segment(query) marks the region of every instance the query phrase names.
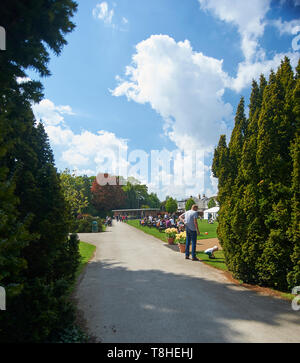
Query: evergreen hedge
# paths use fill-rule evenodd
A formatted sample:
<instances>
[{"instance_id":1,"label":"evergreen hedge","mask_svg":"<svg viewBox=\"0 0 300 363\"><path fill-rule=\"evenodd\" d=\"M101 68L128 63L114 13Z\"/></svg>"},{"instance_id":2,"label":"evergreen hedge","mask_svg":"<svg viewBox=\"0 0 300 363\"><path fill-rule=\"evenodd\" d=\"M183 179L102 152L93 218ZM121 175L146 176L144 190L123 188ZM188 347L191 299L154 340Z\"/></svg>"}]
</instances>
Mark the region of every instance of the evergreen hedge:
<instances>
[{"instance_id":1,"label":"evergreen hedge","mask_svg":"<svg viewBox=\"0 0 300 363\"><path fill-rule=\"evenodd\" d=\"M42 123L35 120L31 106L32 102L40 102L43 96L41 83L36 81L18 82L18 78L27 77L26 70L30 68L38 72L41 77L51 75L47 65L49 61L49 49L58 55L66 43L64 36L73 30L75 26L71 21L78 5L72 0L1 0L0 5L0 12L2 16L2 24L7 30L7 50L1 53L0 62L0 285L5 288L7 297L6 310L0 313L0 342L43 342L56 340L65 331L70 331L74 323L74 308L68 300L68 291L74 279L79 260L79 242L76 236L69 237L70 211L63 195L51 148Z\"/></svg>"},{"instance_id":2,"label":"evergreen hedge","mask_svg":"<svg viewBox=\"0 0 300 363\"><path fill-rule=\"evenodd\" d=\"M228 146L225 135L221 136L214 155L213 166L213 175L219 179L218 203L220 203L218 235L224 250L227 265L236 277L248 283L254 283L283 290L291 289L300 283L300 236L299 180L300 88L300 60L295 75L287 57L282 62L276 74L272 71L267 82L264 76L260 76L260 82L253 81L249 109L249 118L245 117L243 97L238 105L234 128Z\"/></svg>"},{"instance_id":3,"label":"evergreen hedge","mask_svg":"<svg viewBox=\"0 0 300 363\"><path fill-rule=\"evenodd\" d=\"M73 219L71 224L70 231L73 233L91 233L92 231L92 223L93 221L97 221L98 225L98 232L102 232L103 230L103 226L102 221L99 217L95 217L90 216L80 219Z\"/></svg>"}]
</instances>

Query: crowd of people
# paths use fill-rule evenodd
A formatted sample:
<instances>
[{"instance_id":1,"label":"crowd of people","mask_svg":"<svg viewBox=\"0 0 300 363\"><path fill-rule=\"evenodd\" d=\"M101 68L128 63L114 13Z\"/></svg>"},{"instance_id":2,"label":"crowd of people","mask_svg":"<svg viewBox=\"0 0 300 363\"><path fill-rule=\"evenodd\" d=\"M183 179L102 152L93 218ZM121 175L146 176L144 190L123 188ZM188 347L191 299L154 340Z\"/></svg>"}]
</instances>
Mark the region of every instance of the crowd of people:
<instances>
[{"instance_id":1,"label":"crowd of people","mask_svg":"<svg viewBox=\"0 0 300 363\"><path fill-rule=\"evenodd\" d=\"M168 228L176 228L179 234L179 232L183 232L185 230L185 226L183 222L177 218L175 214L170 215L167 214L163 215L159 215L156 217L154 217L150 215L141 219L140 220L140 225L145 226L156 228L162 231Z\"/></svg>"},{"instance_id":2,"label":"crowd of people","mask_svg":"<svg viewBox=\"0 0 300 363\"><path fill-rule=\"evenodd\" d=\"M126 215L116 215L115 218L117 222L126 222L128 220L128 216Z\"/></svg>"},{"instance_id":3,"label":"crowd of people","mask_svg":"<svg viewBox=\"0 0 300 363\"><path fill-rule=\"evenodd\" d=\"M200 261L196 256L196 251L197 235L200 235L197 220L199 218L198 213L198 205L193 205L191 209L177 217L175 213L170 215L166 213L163 215L152 216L152 215L147 216L140 219L140 225L144 227L156 228L161 232L169 228L176 228L179 234L180 233L185 231L187 239L186 244L186 250L185 254L187 259L189 259L190 251L190 244L192 244L192 261ZM204 251L210 258L215 259L214 252L218 251L218 246L215 246ZM128 215L117 215L114 217L117 222L126 222L128 219ZM105 226L112 226L112 218L107 215L105 222ZM208 223L213 223L212 218L209 218Z\"/></svg>"},{"instance_id":4,"label":"crowd of people","mask_svg":"<svg viewBox=\"0 0 300 363\"><path fill-rule=\"evenodd\" d=\"M126 222L128 220L128 216L126 215L117 215L113 217L113 218L109 216L106 216L105 222L105 226L112 226L112 220L114 219L118 222Z\"/></svg>"}]
</instances>

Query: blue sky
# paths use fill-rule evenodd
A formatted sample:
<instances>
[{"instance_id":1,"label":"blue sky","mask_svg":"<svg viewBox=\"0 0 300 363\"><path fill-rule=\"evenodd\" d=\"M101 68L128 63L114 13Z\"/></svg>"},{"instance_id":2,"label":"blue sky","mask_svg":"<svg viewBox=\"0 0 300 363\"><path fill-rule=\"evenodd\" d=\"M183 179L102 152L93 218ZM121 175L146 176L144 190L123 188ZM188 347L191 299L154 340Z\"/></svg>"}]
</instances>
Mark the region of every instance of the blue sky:
<instances>
[{"instance_id":1,"label":"blue sky","mask_svg":"<svg viewBox=\"0 0 300 363\"><path fill-rule=\"evenodd\" d=\"M167 195L173 195L178 198L203 193L214 195L217 190L217 181L211 177L210 168L213 150L222 132L229 137L232 129L235 110L241 96L245 96L247 106L252 78L258 78L260 73L268 74L271 68L276 69L284 55L288 55L294 67L299 58L300 42L300 1L242 0L120 0L108 1L80 0L77 13L74 19L76 30L67 37L68 44L58 58L52 55L50 65L52 76L42 80L45 88L45 100L33 106L36 117L43 120L53 148L57 167L61 170L67 167L81 174L95 175L99 172L118 172L121 166L131 175L133 171L126 155L139 149L141 155L149 155L149 164L145 167L143 158L139 159L135 169L150 170L151 150L165 150L162 155L169 155L168 151L175 151L183 154L187 150L197 150L205 155L198 163L199 170L192 183L161 183L160 177L167 177L173 181L174 166L167 170L160 168L148 176L135 174L163 199ZM181 170L187 167L195 171L192 161L178 159L175 163L177 168ZM37 74L29 73L30 78L37 79ZM118 157L120 149L125 157Z\"/></svg>"}]
</instances>

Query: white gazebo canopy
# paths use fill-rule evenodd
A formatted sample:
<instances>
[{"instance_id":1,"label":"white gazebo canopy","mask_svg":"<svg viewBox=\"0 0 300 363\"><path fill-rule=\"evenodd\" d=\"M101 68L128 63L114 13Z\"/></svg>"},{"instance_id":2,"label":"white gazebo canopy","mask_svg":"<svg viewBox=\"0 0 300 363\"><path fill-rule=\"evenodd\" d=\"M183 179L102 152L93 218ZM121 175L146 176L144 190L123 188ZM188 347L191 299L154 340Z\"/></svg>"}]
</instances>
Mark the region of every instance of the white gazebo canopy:
<instances>
[{"instance_id":1,"label":"white gazebo canopy","mask_svg":"<svg viewBox=\"0 0 300 363\"><path fill-rule=\"evenodd\" d=\"M219 213L219 207L216 206L216 207L211 208L204 211L204 219L208 219L209 214L211 214L211 215L214 220L217 216L218 211Z\"/></svg>"}]
</instances>

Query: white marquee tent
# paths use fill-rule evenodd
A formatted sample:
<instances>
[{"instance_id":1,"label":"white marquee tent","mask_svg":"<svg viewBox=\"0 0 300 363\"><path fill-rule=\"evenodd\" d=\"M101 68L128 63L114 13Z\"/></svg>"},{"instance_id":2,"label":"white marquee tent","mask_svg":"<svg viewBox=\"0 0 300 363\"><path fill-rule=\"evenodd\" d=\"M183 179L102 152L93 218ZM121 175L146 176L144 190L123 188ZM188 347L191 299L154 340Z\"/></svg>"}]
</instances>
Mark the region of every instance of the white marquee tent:
<instances>
[{"instance_id":1,"label":"white marquee tent","mask_svg":"<svg viewBox=\"0 0 300 363\"><path fill-rule=\"evenodd\" d=\"M208 220L210 214L212 219L216 219L219 209L219 207L214 207L209 209L208 209L204 211L204 219Z\"/></svg>"}]
</instances>

